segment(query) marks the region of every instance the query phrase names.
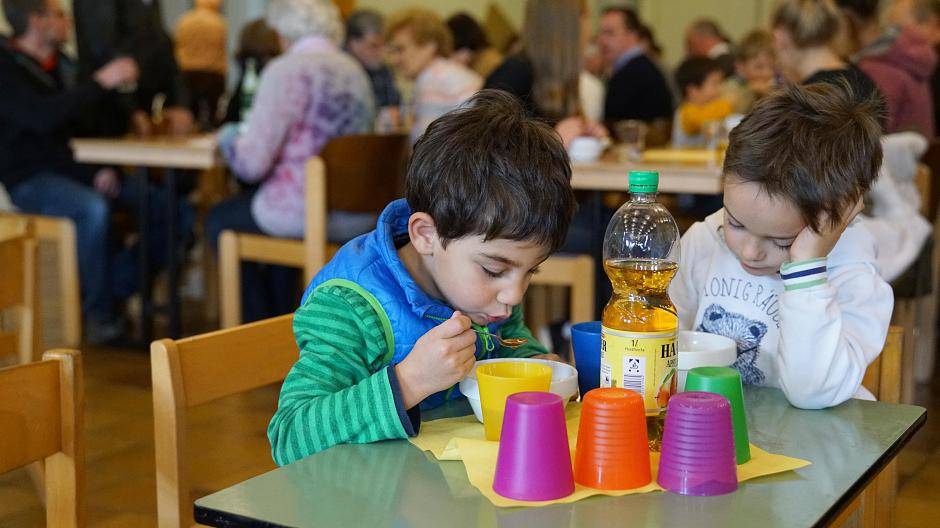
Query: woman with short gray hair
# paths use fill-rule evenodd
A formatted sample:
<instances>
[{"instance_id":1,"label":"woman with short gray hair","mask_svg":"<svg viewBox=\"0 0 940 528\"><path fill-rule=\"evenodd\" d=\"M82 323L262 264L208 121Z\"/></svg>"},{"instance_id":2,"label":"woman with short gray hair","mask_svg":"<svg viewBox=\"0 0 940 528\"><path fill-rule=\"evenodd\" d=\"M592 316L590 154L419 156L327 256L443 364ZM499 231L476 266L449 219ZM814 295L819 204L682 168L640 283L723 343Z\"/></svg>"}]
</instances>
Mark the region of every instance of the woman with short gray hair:
<instances>
[{"instance_id":1,"label":"woman with short gray hair","mask_svg":"<svg viewBox=\"0 0 940 528\"><path fill-rule=\"evenodd\" d=\"M220 150L235 176L246 182L259 184L257 191L246 192L222 202L210 211L206 221L207 242L215 248L221 231L228 229L292 238L303 238L304 210L305 163L319 152L329 140L339 136L367 132L372 129L374 106L371 84L360 65L340 49L343 31L338 11L330 0L269 0L266 19L268 25L278 33L285 53L271 61L263 71L250 113L243 123L227 124L219 134ZM259 271L250 265L243 265L242 278L246 321L292 310L292 299L268 304L272 311L265 313L251 301L263 292L280 290L276 285L262 285ZM328 227L328 238L339 242L371 229L375 224L352 225L346 217L344 223L332 222Z\"/></svg>"}]
</instances>

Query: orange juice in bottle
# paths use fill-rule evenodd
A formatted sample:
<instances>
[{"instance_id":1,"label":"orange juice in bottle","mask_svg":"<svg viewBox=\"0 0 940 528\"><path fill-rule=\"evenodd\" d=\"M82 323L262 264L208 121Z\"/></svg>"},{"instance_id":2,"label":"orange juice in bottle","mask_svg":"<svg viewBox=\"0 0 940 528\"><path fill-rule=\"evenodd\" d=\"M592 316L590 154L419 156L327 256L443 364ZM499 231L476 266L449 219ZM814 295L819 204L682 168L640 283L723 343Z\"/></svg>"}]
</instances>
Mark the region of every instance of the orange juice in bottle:
<instances>
[{"instance_id":1,"label":"orange juice in bottle","mask_svg":"<svg viewBox=\"0 0 940 528\"><path fill-rule=\"evenodd\" d=\"M676 371L678 359L676 348L678 321L675 308L668 295L668 286L678 269L679 257L679 232L676 222L666 208L656 202L659 173L632 171L629 176L631 199L617 211L607 228L604 244L604 267L613 287L613 295L603 312L600 381L601 387L621 387L637 391L644 397L651 449L658 451L661 442L664 413L670 397L676 393L677 381Z\"/></svg>"}]
</instances>

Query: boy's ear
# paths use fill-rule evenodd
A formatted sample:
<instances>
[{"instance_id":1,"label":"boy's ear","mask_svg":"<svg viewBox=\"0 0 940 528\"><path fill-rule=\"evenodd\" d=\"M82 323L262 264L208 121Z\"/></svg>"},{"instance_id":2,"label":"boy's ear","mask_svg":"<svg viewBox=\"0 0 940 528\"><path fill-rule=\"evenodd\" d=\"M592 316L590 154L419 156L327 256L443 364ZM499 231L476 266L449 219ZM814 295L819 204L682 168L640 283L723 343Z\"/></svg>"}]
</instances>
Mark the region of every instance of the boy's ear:
<instances>
[{"instance_id":1,"label":"boy's ear","mask_svg":"<svg viewBox=\"0 0 940 528\"><path fill-rule=\"evenodd\" d=\"M432 217L426 213L418 212L413 214L409 217L408 226L408 232L410 240L413 246L419 254L428 256L433 254L434 249L438 246L438 234L435 223Z\"/></svg>"}]
</instances>

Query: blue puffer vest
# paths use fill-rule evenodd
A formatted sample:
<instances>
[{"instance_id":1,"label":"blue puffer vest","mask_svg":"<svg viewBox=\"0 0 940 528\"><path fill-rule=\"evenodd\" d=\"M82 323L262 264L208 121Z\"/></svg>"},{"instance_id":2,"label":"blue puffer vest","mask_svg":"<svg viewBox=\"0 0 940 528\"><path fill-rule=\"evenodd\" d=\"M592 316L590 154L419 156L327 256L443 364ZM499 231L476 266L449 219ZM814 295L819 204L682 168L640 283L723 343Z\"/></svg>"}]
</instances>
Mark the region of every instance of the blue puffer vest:
<instances>
[{"instance_id":1,"label":"blue puffer vest","mask_svg":"<svg viewBox=\"0 0 940 528\"><path fill-rule=\"evenodd\" d=\"M385 361L392 365L399 363L409 354L417 340L432 328L452 316L454 309L426 294L414 281L397 254L395 239L405 236L411 211L406 201L402 199L390 203L381 214L374 231L360 236L345 244L332 259L315 277L305 291L301 306L315 289L327 283L351 288L367 299L379 315L384 327L389 352ZM473 325L480 334L477 341L477 359L485 359L498 348L490 334L496 335L504 320L484 327ZM460 396L456 386L426 398L420 406L424 409L436 407L448 399Z\"/></svg>"}]
</instances>

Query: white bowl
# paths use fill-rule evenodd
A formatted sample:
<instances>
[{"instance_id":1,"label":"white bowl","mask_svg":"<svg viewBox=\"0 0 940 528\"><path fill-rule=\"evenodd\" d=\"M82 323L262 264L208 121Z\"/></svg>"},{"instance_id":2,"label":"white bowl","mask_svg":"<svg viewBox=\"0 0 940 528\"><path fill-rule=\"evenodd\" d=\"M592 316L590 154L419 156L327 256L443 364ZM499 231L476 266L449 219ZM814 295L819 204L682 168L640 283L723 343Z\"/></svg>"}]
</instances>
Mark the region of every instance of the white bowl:
<instances>
[{"instance_id":1,"label":"white bowl","mask_svg":"<svg viewBox=\"0 0 940 528\"><path fill-rule=\"evenodd\" d=\"M568 150L571 161L580 162L592 162L597 160L603 151L604 145L602 141L594 137L586 136L581 136L573 139L570 144Z\"/></svg>"},{"instance_id":2,"label":"white bowl","mask_svg":"<svg viewBox=\"0 0 940 528\"><path fill-rule=\"evenodd\" d=\"M728 367L734 363L737 357L737 348L735 342L731 339L720 335L694 331L679 331L677 344L678 352L678 391L684 391L688 371L697 367L711 366Z\"/></svg>"},{"instance_id":3,"label":"white bowl","mask_svg":"<svg viewBox=\"0 0 940 528\"><path fill-rule=\"evenodd\" d=\"M500 358L494 359L477 361L476 366L497 362L528 362L546 364L552 368L552 380L549 391L562 397L566 406L571 399L576 396L578 391L577 370L573 367L567 364L549 360L526 358ZM459 388L462 394L466 396L474 412L476 419L482 423L483 418L475 367L468 376L459 382Z\"/></svg>"}]
</instances>

